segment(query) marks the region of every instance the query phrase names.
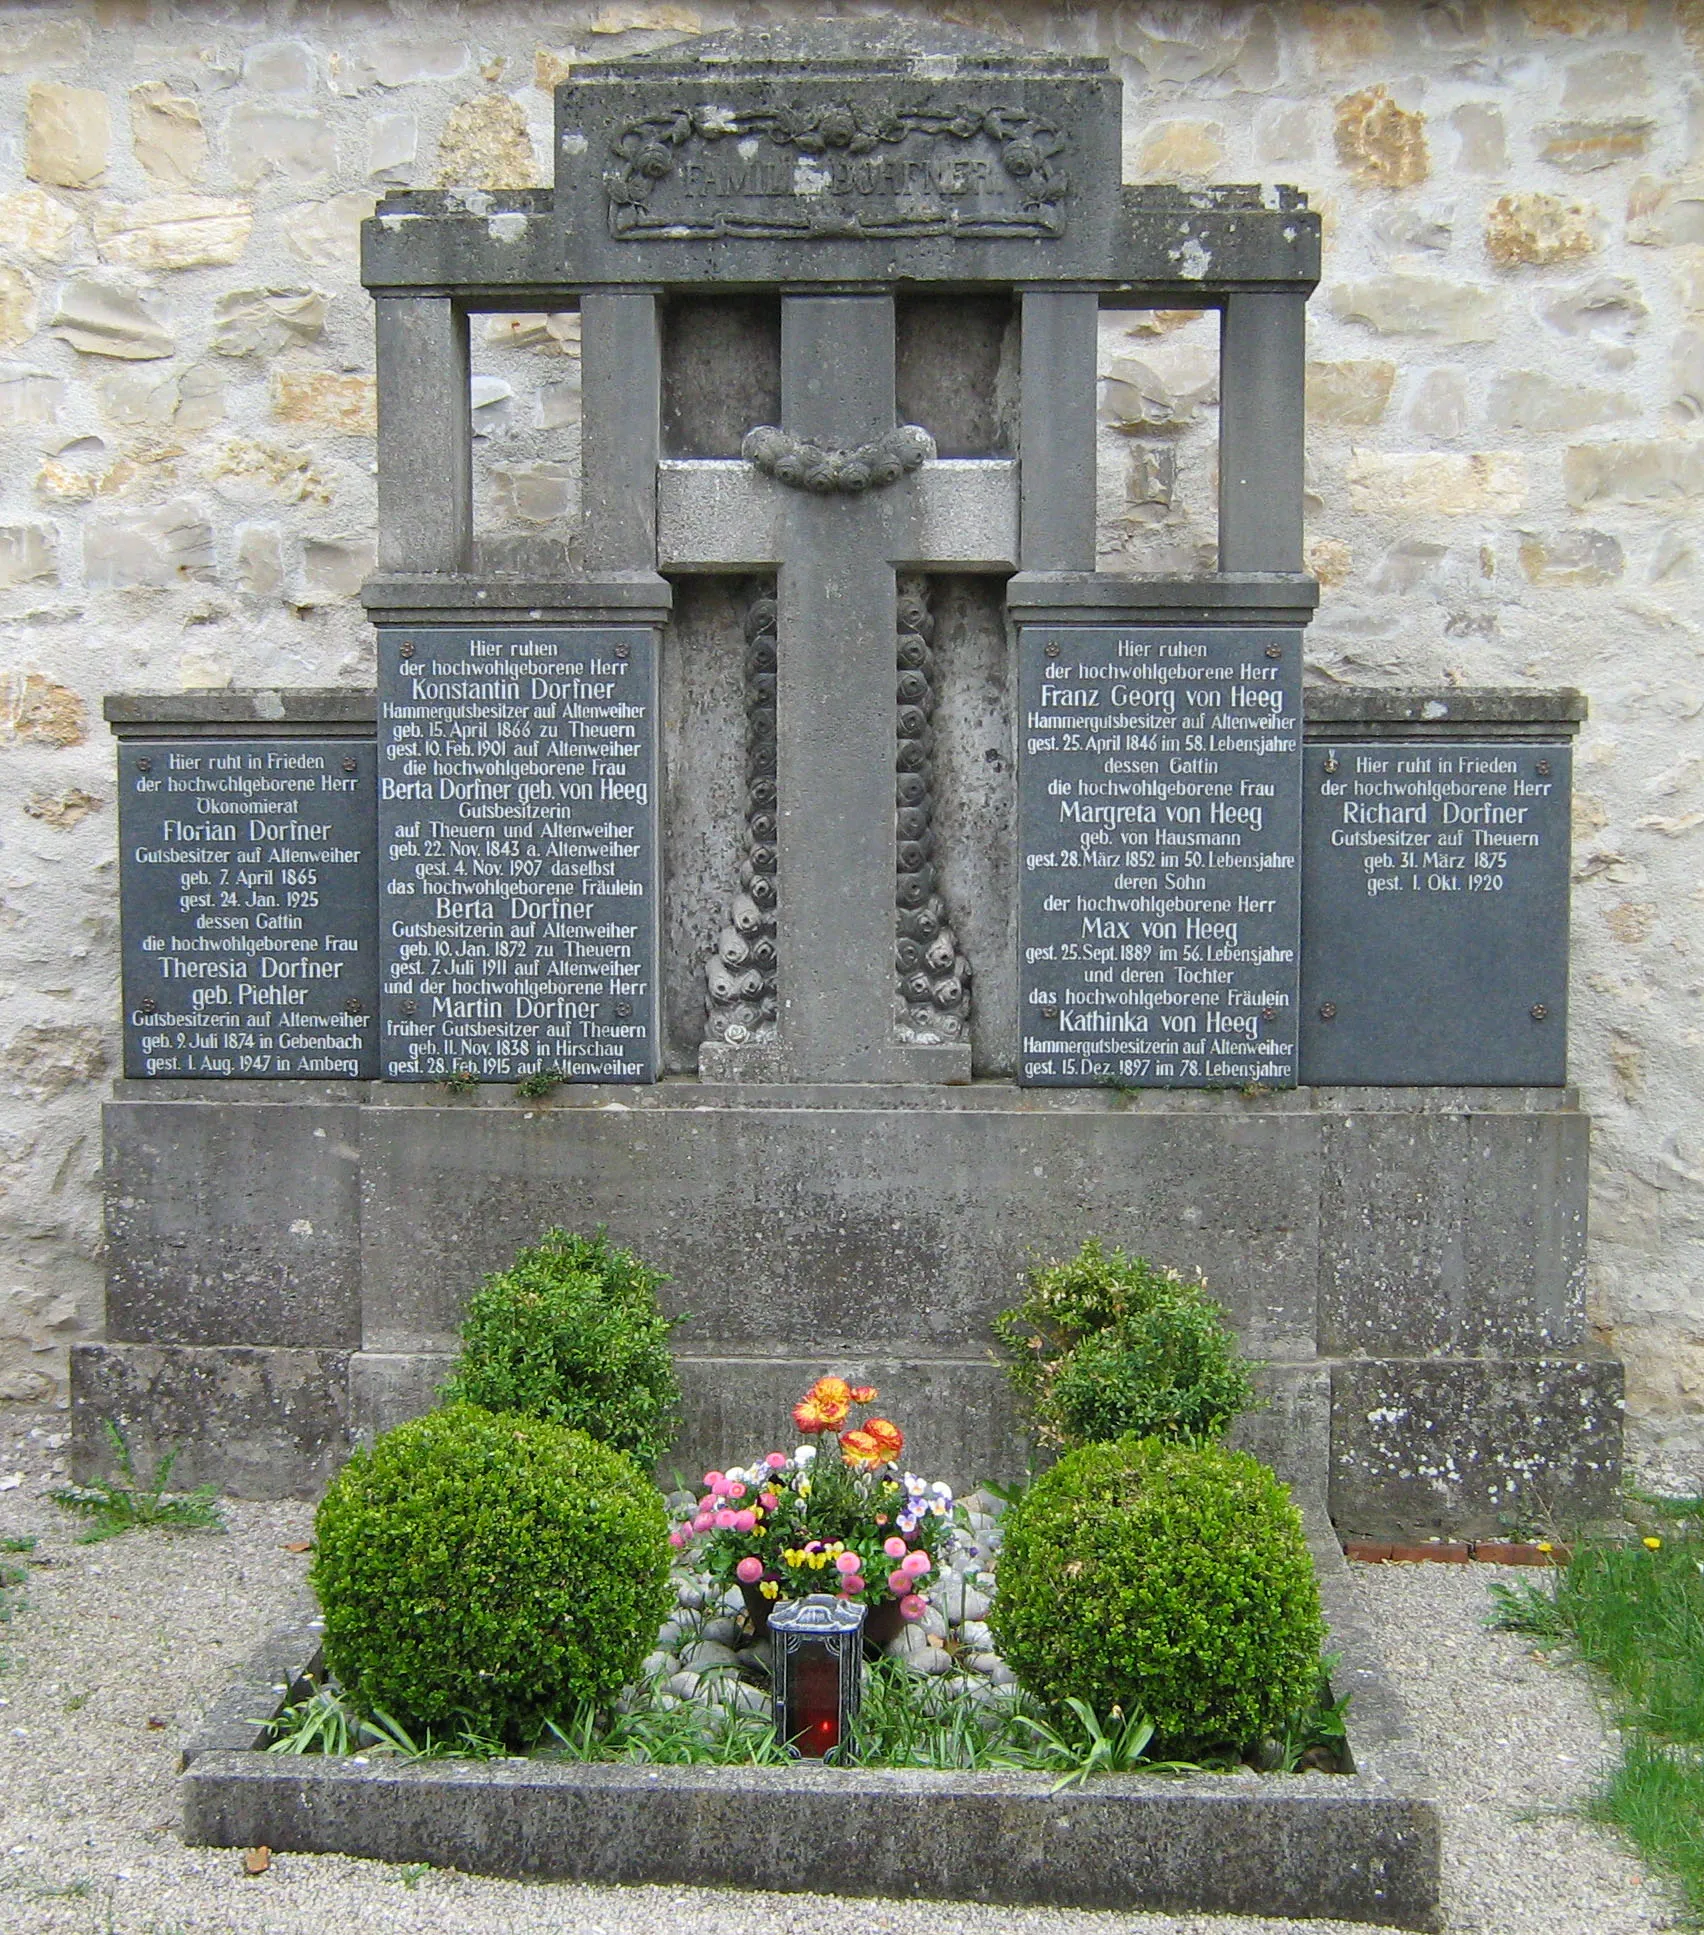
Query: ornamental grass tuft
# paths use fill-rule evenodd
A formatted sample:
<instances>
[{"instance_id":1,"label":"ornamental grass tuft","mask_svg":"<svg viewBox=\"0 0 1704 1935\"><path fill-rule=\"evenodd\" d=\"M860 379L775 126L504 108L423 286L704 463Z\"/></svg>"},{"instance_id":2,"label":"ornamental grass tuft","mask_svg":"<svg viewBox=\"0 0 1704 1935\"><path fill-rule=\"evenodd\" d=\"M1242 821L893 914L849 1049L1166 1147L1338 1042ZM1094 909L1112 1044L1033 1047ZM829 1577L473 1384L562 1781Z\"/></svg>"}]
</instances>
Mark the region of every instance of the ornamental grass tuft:
<instances>
[{"instance_id":1,"label":"ornamental grass tuft","mask_svg":"<svg viewBox=\"0 0 1704 1935\"><path fill-rule=\"evenodd\" d=\"M1239 1751L1280 1732L1317 1701L1324 1629L1314 1575L1299 1514L1278 1478L1251 1456L1215 1444L1196 1447L1129 1438L1074 1450L1032 1484L1005 1516L991 1624L998 1649L1025 1688L1061 1719L1078 1699L1097 1715L1145 1716L1169 1752Z\"/></svg>"},{"instance_id":2,"label":"ornamental grass tuft","mask_svg":"<svg viewBox=\"0 0 1704 1935\"><path fill-rule=\"evenodd\" d=\"M549 1717L583 1703L604 1707L636 1676L671 1602L667 1517L660 1494L631 1458L576 1431L538 1418L457 1404L403 1425L348 1461L319 1507L310 1579L325 1615L325 1665L358 1709L395 1716L405 1727L457 1730L528 1745Z\"/></svg>"}]
</instances>

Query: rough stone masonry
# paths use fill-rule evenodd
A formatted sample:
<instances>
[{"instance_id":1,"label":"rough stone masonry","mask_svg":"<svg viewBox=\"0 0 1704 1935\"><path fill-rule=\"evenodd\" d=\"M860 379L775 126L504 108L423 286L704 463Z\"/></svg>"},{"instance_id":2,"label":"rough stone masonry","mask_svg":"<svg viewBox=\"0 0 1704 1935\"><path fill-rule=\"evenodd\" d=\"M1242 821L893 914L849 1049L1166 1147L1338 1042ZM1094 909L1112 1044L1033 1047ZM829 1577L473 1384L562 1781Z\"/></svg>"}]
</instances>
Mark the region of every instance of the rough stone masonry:
<instances>
[{"instance_id":1,"label":"rough stone masonry","mask_svg":"<svg viewBox=\"0 0 1704 1935\"><path fill-rule=\"evenodd\" d=\"M1593 707L1577 756L1572 1073L1597 1127L1591 1263L1593 1323L1628 1367L1630 1449L1657 1480L1696 1481L1704 1455L1704 1331L1696 1263L1704 1221L1704 1136L1695 1125L1704 931L1704 677L1696 605L1704 489L1704 7L1695 0L1441 0L1437 5L1171 4L953 7L951 20L1032 45L1109 56L1124 81L1127 180L1294 180L1326 214L1326 276L1311 309L1309 551L1324 601L1306 642L1314 683L1581 686ZM356 226L390 186L509 187L548 182L551 90L577 63L748 24L750 9L668 4L536 5L320 0L185 10L138 0L0 8L0 434L7 444L0 526L0 905L0 1395L34 1399L61 1387L67 1345L99 1334L99 1100L117 1061L117 895L111 742L97 722L102 692L180 687L372 685L373 635L355 594L374 561L372 323L356 269ZM1177 571L1211 566L1216 354L1206 321L1186 313L1104 314L1099 539L1104 569ZM577 319L501 315L476 329L477 512L484 538L573 537L578 493Z\"/></svg>"}]
</instances>

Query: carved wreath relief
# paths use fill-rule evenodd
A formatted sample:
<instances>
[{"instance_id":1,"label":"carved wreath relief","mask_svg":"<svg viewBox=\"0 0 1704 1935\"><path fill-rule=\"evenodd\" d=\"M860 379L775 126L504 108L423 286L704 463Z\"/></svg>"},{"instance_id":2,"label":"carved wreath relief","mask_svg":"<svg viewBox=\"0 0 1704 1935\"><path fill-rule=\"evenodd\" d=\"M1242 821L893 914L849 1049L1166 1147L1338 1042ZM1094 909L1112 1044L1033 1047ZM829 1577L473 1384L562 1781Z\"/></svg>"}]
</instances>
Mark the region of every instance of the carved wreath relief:
<instances>
[{"instance_id":1,"label":"carved wreath relief","mask_svg":"<svg viewBox=\"0 0 1704 1935\"><path fill-rule=\"evenodd\" d=\"M1065 233L1069 179L1059 160L1069 143L1058 123L1014 109L932 104L904 109L845 103L814 107L735 109L713 104L676 108L627 123L611 144L616 163L604 176L611 236L631 240L712 238L799 239L870 236L1037 240Z\"/></svg>"},{"instance_id":2,"label":"carved wreath relief","mask_svg":"<svg viewBox=\"0 0 1704 1935\"><path fill-rule=\"evenodd\" d=\"M959 948L944 901L935 888L933 809L934 620L928 608L926 579L902 580L898 601L896 664L896 899L897 905L895 1031L899 1040L919 1044L957 1043L970 1039L971 965Z\"/></svg>"},{"instance_id":3,"label":"carved wreath relief","mask_svg":"<svg viewBox=\"0 0 1704 1935\"><path fill-rule=\"evenodd\" d=\"M706 963L709 1040L734 1044L774 1040L776 1028L776 915L777 911L776 722L777 604L771 595L756 598L745 617L744 699L746 715L746 785L744 854L729 919Z\"/></svg>"}]
</instances>

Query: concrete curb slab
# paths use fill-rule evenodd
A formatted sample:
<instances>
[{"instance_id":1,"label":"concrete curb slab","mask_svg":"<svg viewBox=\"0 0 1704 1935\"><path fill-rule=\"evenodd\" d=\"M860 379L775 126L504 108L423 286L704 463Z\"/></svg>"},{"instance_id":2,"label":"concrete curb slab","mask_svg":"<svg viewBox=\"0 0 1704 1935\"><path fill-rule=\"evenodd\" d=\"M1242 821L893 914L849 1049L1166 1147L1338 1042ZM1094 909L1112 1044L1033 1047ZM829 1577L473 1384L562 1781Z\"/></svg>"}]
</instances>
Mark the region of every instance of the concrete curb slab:
<instances>
[{"instance_id":1,"label":"concrete curb slab","mask_svg":"<svg viewBox=\"0 0 1704 1935\"><path fill-rule=\"evenodd\" d=\"M1055 1794L1051 1775L820 1768L726 1768L567 1764L536 1760L404 1763L264 1754L256 1718L276 1711L320 1644L311 1610L265 1643L186 1750L182 1794L185 1839L191 1844L341 1854L520 1878L614 1884L720 1885L781 1892L823 1889L847 1896L1342 1919L1427 1931L1440 1927L1441 1823L1400 1703L1355 1607L1342 1551L1317 1508L1306 1512L1336 1664L1334 1689L1352 1694L1352 1775L1107 1777Z\"/></svg>"}]
</instances>

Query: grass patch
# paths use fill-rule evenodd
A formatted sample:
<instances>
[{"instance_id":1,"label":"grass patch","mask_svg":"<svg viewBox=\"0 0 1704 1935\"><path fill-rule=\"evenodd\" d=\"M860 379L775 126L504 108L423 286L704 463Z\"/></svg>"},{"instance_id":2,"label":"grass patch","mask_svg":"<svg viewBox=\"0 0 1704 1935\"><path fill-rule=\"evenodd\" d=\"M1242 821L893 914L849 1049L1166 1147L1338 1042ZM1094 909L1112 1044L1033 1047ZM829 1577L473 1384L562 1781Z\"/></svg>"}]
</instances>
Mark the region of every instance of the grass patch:
<instances>
[{"instance_id":1,"label":"grass patch","mask_svg":"<svg viewBox=\"0 0 1704 1935\"><path fill-rule=\"evenodd\" d=\"M50 1494L57 1504L92 1521L90 1529L79 1535L77 1543L95 1543L139 1527L158 1526L224 1531L227 1527L213 1485L204 1485L186 1493L171 1494L168 1489L177 1453L170 1449L159 1460L151 1479L145 1483L138 1476L126 1439L110 1419L103 1423L121 1475L121 1482L100 1481L90 1486L68 1486Z\"/></svg>"},{"instance_id":2,"label":"grass patch","mask_svg":"<svg viewBox=\"0 0 1704 1935\"><path fill-rule=\"evenodd\" d=\"M1635 1496L1632 1506L1651 1528L1641 1539L1623 1542L1584 1540L1575 1545L1571 1565L1554 1573L1552 1585L1493 1586L1496 1625L1559 1644L1608 1678L1624 1737L1623 1761L1589 1804L1590 1815L1622 1829L1651 1864L1672 1874L1680 1884L1689 1926L1704 1926L1704 1500L1661 1501Z\"/></svg>"}]
</instances>

